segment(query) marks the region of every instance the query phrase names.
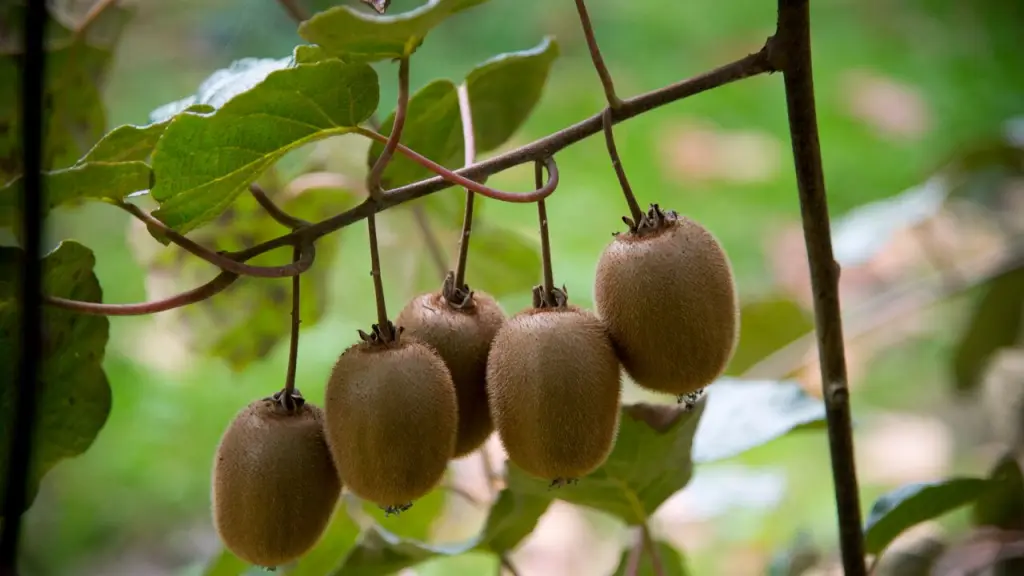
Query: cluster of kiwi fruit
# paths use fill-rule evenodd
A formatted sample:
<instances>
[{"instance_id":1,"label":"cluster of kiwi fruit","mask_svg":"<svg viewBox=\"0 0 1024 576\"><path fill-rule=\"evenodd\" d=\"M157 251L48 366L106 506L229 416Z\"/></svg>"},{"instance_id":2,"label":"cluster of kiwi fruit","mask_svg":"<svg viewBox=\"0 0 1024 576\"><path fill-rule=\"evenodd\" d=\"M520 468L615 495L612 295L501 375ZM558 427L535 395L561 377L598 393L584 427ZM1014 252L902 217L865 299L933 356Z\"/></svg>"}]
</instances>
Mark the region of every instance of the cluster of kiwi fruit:
<instances>
[{"instance_id":1,"label":"cluster of kiwi fruit","mask_svg":"<svg viewBox=\"0 0 1024 576\"><path fill-rule=\"evenodd\" d=\"M618 429L622 368L640 387L691 401L726 368L738 335L738 305L730 263L718 241L699 223L653 205L638 223L625 218L630 230L615 235L598 262L595 289L596 313L570 304L565 288L538 286L533 289L533 306L508 317L492 296L457 283L450 272L440 290L416 296L400 311L395 323L379 324L342 352L329 375L322 412L306 402L290 411L278 397L258 401L242 412L224 435L214 469L214 518L225 544L243 559L269 567L301 555L317 541L342 487L389 512L402 512L440 483L450 460L472 453L496 430L510 460L526 472L556 486L577 481L602 465L611 451Z\"/></svg>"}]
</instances>

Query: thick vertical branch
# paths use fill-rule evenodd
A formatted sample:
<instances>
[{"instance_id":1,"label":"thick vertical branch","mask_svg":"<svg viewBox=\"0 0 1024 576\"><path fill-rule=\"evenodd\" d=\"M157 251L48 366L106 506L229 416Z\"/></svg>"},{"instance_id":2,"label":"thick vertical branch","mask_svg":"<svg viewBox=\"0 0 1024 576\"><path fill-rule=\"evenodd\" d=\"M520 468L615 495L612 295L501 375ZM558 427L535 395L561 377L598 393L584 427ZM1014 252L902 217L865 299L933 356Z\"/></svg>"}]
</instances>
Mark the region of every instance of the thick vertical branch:
<instances>
[{"instance_id":1,"label":"thick vertical branch","mask_svg":"<svg viewBox=\"0 0 1024 576\"><path fill-rule=\"evenodd\" d=\"M771 49L773 62L783 71L790 129L806 247L811 276L822 383L827 412L828 432L844 572L848 576L866 575L858 483L855 463L849 394L839 296L839 266L833 255L829 218L817 127L811 57L809 0L779 0L778 29Z\"/></svg>"},{"instance_id":2,"label":"thick vertical branch","mask_svg":"<svg viewBox=\"0 0 1024 576\"><path fill-rule=\"evenodd\" d=\"M17 387L13 392L15 397L10 413L0 416L12 418L11 434L0 441L9 442L3 509L3 524L0 536L0 575L15 574L17 551L21 525L21 515L27 500L27 481L29 477L42 347L42 278L41 253L43 189L42 185L43 101L45 58L44 43L47 15L46 2L29 2L25 9L24 31L25 47L21 70L21 133L23 161L22 225L24 254L19 267L20 276L17 288L18 302L21 313L19 322L20 352L12 354L16 361Z\"/></svg>"}]
</instances>

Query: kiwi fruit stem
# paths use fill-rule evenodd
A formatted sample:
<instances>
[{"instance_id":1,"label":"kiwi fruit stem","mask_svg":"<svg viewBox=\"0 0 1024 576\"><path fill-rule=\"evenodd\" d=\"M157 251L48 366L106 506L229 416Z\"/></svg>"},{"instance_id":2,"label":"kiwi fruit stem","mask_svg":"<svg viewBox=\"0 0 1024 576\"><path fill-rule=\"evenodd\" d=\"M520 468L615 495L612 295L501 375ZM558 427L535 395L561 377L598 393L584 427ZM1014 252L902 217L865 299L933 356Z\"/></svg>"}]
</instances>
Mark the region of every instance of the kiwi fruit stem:
<instances>
[{"instance_id":1,"label":"kiwi fruit stem","mask_svg":"<svg viewBox=\"0 0 1024 576\"><path fill-rule=\"evenodd\" d=\"M541 245L543 276L543 285L533 288L533 303L535 308L552 307L563 307L567 305L567 292L564 285L561 290L554 287L553 271L548 228L548 221L545 203L543 199L537 202ZM538 160L535 164L535 181L538 188L544 185L543 163Z\"/></svg>"},{"instance_id":2,"label":"kiwi fruit stem","mask_svg":"<svg viewBox=\"0 0 1024 576\"><path fill-rule=\"evenodd\" d=\"M295 391L295 385L297 361L300 318L300 275L294 275L292 279L292 298L291 321L289 355L284 389L277 394L281 396L284 407L290 411L301 406L294 404L293 396L297 395L300 400L302 396ZM298 261L301 254L301 249L298 245L293 250L293 261Z\"/></svg>"},{"instance_id":3,"label":"kiwi fruit stem","mask_svg":"<svg viewBox=\"0 0 1024 576\"><path fill-rule=\"evenodd\" d=\"M371 276L373 277L378 323L374 325L373 334L384 342L390 342L396 339L397 335L393 325L388 319L382 281L380 262L375 221L375 215L371 213L367 218L369 242L371 259ZM368 336L360 330L360 335L364 340L368 340Z\"/></svg>"},{"instance_id":4,"label":"kiwi fruit stem","mask_svg":"<svg viewBox=\"0 0 1024 576\"><path fill-rule=\"evenodd\" d=\"M633 218L623 217L624 222L630 227L630 231L636 231L644 219L643 213L637 201L629 183L620 159L614 139L613 130L613 117L612 107L607 107L602 115L602 124L607 148L612 164Z\"/></svg>"}]
</instances>

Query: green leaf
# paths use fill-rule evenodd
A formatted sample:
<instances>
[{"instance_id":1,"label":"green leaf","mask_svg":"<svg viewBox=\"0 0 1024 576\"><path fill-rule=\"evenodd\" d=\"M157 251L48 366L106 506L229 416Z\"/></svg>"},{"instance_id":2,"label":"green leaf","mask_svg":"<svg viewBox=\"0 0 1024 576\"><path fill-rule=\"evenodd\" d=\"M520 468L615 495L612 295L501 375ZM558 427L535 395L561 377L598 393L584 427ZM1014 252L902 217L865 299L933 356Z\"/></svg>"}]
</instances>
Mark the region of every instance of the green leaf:
<instances>
[{"instance_id":1,"label":"green leaf","mask_svg":"<svg viewBox=\"0 0 1024 576\"><path fill-rule=\"evenodd\" d=\"M742 305L740 316L740 334L737 348L724 374L731 375L740 375L772 353L782 348L802 336L814 330L813 317L801 306L791 299L781 296L774 296Z\"/></svg>"},{"instance_id":2,"label":"green leaf","mask_svg":"<svg viewBox=\"0 0 1024 576\"><path fill-rule=\"evenodd\" d=\"M873 506L868 516L865 529L865 549L868 554L879 554L903 531L917 524L935 518L974 501L993 485L988 480L979 478L953 478L938 482L909 484L896 489L879 498Z\"/></svg>"},{"instance_id":3,"label":"green leaf","mask_svg":"<svg viewBox=\"0 0 1024 576\"><path fill-rule=\"evenodd\" d=\"M251 565L236 556L228 550L224 549L221 553L214 557L202 572L203 576L242 576Z\"/></svg>"},{"instance_id":4,"label":"green leaf","mask_svg":"<svg viewBox=\"0 0 1024 576\"><path fill-rule=\"evenodd\" d=\"M175 331L193 350L224 359L233 370L240 370L270 353L288 334L291 305L291 278L246 279L242 278L216 297L165 313L168 321L176 326ZM230 251L241 250L278 236L286 231L269 216L250 195L246 194L238 199L211 224L189 235L195 241ZM192 288L212 279L209 265L176 246L159 249L151 258L143 258L154 284L165 291L150 296L157 299ZM313 327L327 310L329 281L338 246L336 237L326 237L316 243L316 260L314 266L300 277L301 297L300 316L303 328ZM266 193L287 213L311 221L324 219L355 204L358 200L347 191L325 188L308 189L297 195L287 195L267 187ZM253 265L279 265L291 261L293 251L288 246L249 260Z\"/></svg>"},{"instance_id":5,"label":"green leaf","mask_svg":"<svg viewBox=\"0 0 1024 576\"><path fill-rule=\"evenodd\" d=\"M170 118L161 121L143 126L123 125L106 134L78 163L104 162L148 161L156 145L169 123ZM202 114L212 112L214 107L204 104L194 104L181 111Z\"/></svg>"},{"instance_id":6,"label":"green leaf","mask_svg":"<svg viewBox=\"0 0 1024 576\"><path fill-rule=\"evenodd\" d=\"M465 79L472 114L476 151L480 154L494 149L506 142L525 121L539 100L553 63L559 54L559 46L552 37L547 37L536 47L528 50L500 55L485 62L473 69Z\"/></svg>"},{"instance_id":7,"label":"green leaf","mask_svg":"<svg viewBox=\"0 0 1024 576\"><path fill-rule=\"evenodd\" d=\"M631 557L632 550L628 549L623 552L620 558L620 563L612 576L685 576L689 574L682 554L669 543L662 541L656 541L656 547L662 570L657 572L650 554L644 549L635 571L630 571Z\"/></svg>"},{"instance_id":8,"label":"green leaf","mask_svg":"<svg viewBox=\"0 0 1024 576\"><path fill-rule=\"evenodd\" d=\"M87 199L120 200L132 193L149 187L152 174L149 166L142 162L94 162L45 173L42 181L45 202L43 208L44 215L57 206ZM0 189L0 227L18 226L20 222L20 202L22 191L22 181L20 175Z\"/></svg>"},{"instance_id":9,"label":"green leaf","mask_svg":"<svg viewBox=\"0 0 1024 576\"><path fill-rule=\"evenodd\" d=\"M389 532L399 537L407 539L426 540L430 538L433 525L444 509L448 493L442 489L436 489L416 500L413 506L399 515L389 515L377 505L368 501L362 501L362 511L375 521L379 525L387 528Z\"/></svg>"},{"instance_id":10,"label":"green leaf","mask_svg":"<svg viewBox=\"0 0 1024 576\"><path fill-rule=\"evenodd\" d=\"M509 295L526 292L539 281L541 274L541 259L539 251L539 243L534 235L527 235L514 230L495 226L484 222L471 232L470 248L465 281L473 288L485 291L498 299Z\"/></svg>"},{"instance_id":11,"label":"green leaf","mask_svg":"<svg viewBox=\"0 0 1024 576\"><path fill-rule=\"evenodd\" d=\"M999 460L990 474L991 486L975 503L972 512L972 519L975 525L984 526L993 526L1008 530L1024 530L1024 476L1019 463L1012 452L1006 454Z\"/></svg>"},{"instance_id":12,"label":"green leaf","mask_svg":"<svg viewBox=\"0 0 1024 576\"><path fill-rule=\"evenodd\" d=\"M125 25L135 11L116 4L103 11L84 35L77 36L59 21L52 19L48 20L47 61L45 74L44 121L47 127L44 139L43 170L72 166L105 132L106 116L101 95L113 53ZM0 185L22 173L20 133L20 78L18 61L22 56L18 43L12 51L0 51L0 111ZM24 2L14 2L0 9L0 36L21 38L20 23L24 21ZM19 23L17 28L6 31L4 21Z\"/></svg>"},{"instance_id":13,"label":"green leaf","mask_svg":"<svg viewBox=\"0 0 1024 576\"><path fill-rule=\"evenodd\" d=\"M953 359L953 367L956 389L960 391L969 391L977 386L992 355L1001 348L1012 345L1021 338L1024 315L1024 268L1018 268L994 279L986 285L984 294L978 302L966 328L957 343Z\"/></svg>"},{"instance_id":14,"label":"green leaf","mask_svg":"<svg viewBox=\"0 0 1024 576\"><path fill-rule=\"evenodd\" d=\"M87 450L105 423L111 407L111 392L102 365L108 338L109 320L103 316L87 315L46 307L43 318L43 345L41 383L37 400L38 411L31 466L28 506L33 502L41 478L61 460L79 455ZM0 490L7 481L7 463L16 388L15 363L20 347L18 334L19 310L14 295L20 260L26 256L20 248L0 247L0 437L5 439L0 449ZM95 259L92 251L77 242L64 241L42 260L44 290L49 295L96 303L102 301L102 291L93 270Z\"/></svg>"},{"instance_id":15,"label":"green leaf","mask_svg":"<svg viewBox=\"0 0 1024 576\"><path fill-rule=\"evenodd\" d=\"M336 510L322 537L312 550L303 555L294 566L286 571L287 576L323 576L330 573L340 564L342 560L354 547L360 534L359 526L346 512L344 506L339 506Z\"/></svg>"},{"instance_id":16,"label":"green leaf","mask_svg":"<svg viewBox=\"0 0 1024 576\"><path fill-rule=\"evenodd\" d=\"M419 90L409 99L406 118L401 138L401 143L424 156L448 168L457 168L462 166L464 159L464 145L460 112L456 86L449 81L442 79L433 81ZM382 183L386 189L411 183L432 175L430 171L397 152L383 173ZM372 166L383 151L385 145L375 142L368 152L368 165ZM390 135L394 122L394 111L381 124L381 134Z\"/></svg>"},{"instance_id":17,"label":"green leaf","mask_svg":"<svg viewBox=\"0 0 1024 576\"><path fill-rule=\"evenodd\" d=\"M153 214L169 226L183 233L209 222L226 209L235 198L286 152L309 142L349 132L373 113L377 106L379 97L376 73L368 65L347 65L335 59L315 64L300 65L272 72L256 86L234 97L213 113L202 115L186 113L174 117L153 154L153 168L157 181L150 194L162 206Z\"/></svg>"},{"instance_id":18,"label":"green leaf","mask_svg":"<svg viewBox=\"0 0 1024 576\"><path fill-rule=\"evenodd\" d=\"M622 407L619 429L614 448L605 463L589 475L579 479L578 483L551 489L549 480L538 479L526 473L512 462L508 464L508 486L514 491L542 498L554 498L603 511L619 517L631 525L638 525L646 521L662 503L686 485L692 477L691 447L697 426L708 400L702 398L691 412L678 405L665 406L640 403Z\"/></svg>"},{"instance_id":19,"label":"green leaf","mask_svg":"<svg viewBox=\"0 0 1024 576\"><path fill-rule=\"evenodd\" d=\"M694 462L707 463L730 458L796 430L825 427L825 408L823 402L807 394L798 383L786 381L739 380L728 378L722 378L706 388L708 404L697 430L692 451Z\"/></svg>"},{"instance_id":20,"label":"green leaf","mask_svg":"<svg viewBox=\"0 0 1024 576\"><path fill-rule=\"evenodd\" d=\"M338 6L317 14L300 25L298 31L301 37L308 41L319 45L329 54L343 57L349 61L371 62L386 59L395 59L409 56L421 45L428 32L453 14L481 4L487 0L431 0L422 6L411 11L395 15L379 16L357 11L349 6Z\"/></svg>"},{"instance_id":21,"label":"green leaf","mask_svg":"<svg viewBox=\"0 0 1024 576\"><path fill-rule=\"evenodd\" d=\"M499 495L489 514L484 527L480 533L466 542L442 545L431 545L414 539L404 539L386 530L378 525L374 525L364 531L357 545L333 574L337 576L367 576L394 573L438 556L452 556L474 551L502 554L513 549L533 531L539 519L550 504L550 498L540 498L505 489ZM404 518L405 512L398 519Z\"/></svg>"}]
</instances>

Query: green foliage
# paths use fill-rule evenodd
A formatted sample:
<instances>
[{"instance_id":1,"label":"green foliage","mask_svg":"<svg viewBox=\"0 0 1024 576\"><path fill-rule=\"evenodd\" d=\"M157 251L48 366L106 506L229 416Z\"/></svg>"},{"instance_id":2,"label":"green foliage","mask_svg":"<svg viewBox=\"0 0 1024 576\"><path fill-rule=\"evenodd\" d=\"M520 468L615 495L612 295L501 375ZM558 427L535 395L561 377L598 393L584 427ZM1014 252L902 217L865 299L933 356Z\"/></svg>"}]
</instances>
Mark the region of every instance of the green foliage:
<instances>
[{"instance_id":1,"label":"green foliage","mask_svg":"<svg viewBox=\"0 0 1024 576\"><path fill-rule=\"evenodd\" d=\"M157 143L162 136L169 122L170 118L164 120L143 126L126 125L120 126L109 132L80 160L78 164L93 162L113 162L148 161ZM205 104L194 104L186 107L183 111L198 113L205 113L212 112L214 108Z\"/></svg>"},{"instance_id":2,"label":"green foliage","mask_svg":"<svg viewBox=\"0 0 1024 576\"><path fill-rule=\"evenodd\" d=\"M960 391L972 390L977 386L992 355L1001 348L1012 345L1022 337L1022 323L1024 319L1024 268L1019 268L993 279L984 288L984 293L977 303L967 326L959 338L953 358L953 368L956 388Z\"/></svg>"},{"instance_id":3,"label":"green foliage","mask_svg":"<svg viewBox=\"0 0 1024 576\"><path fill-rule=\"evenodd\" d=\"M733 457L794 431L823 428L825 424L825 408L821 400L808 395L798 383L787 381L738 380L722 378L707 388L708 403L696 432L692 452L694 463L709 463Z\"/></svg>"},{"instance_id":4,"label":"green foliage","mask_svg":"<svg viewBox=\"0 0 1024 576\"><path fill-rule=\"evenodd\" d=\"M358 525L346 512L343 506L338 506L329 524L320 540L314 548L297 561L295 565L287 571L288 576L322 576L330 573L353 548L359 536L360 530Z\"/></svg>"},{"instance_id":5,"label":"green foliage","mask_svg":"<svg viewBox=\"0 0 1024 576\"><path fill-rule=\"evenodd\" d=\"M782 348L800 337L813 331L814 327L813 319L804 308L794 301L783 296L774 296L745 304L740 309L740 333L737 347L725 373L729 375L740 375L773 352Z\"/></svg>"},{"instance_id":6,"label":"green foliage","mask_svg":"<svg viewBox=\"0 0 1024 576\"><path fill-rule=\"evenodd\" d=\"M360 12L348 6L337 6L314 16L300 25L298 31L303 38L320 46L328 53L352 62L367 62L408 57L418 49L428 32L453 14L481 4L487 0L429 0L426 4L414 10L397 15L377 16Z\"/></svg>"},{"instance_id":7,"label":"green foliage","mask_svg":"<svg viewBox=\"0 0 1024 576\"><path fill-rule=\"evenodd\" d=\"M879 554L903 531L917 524L937 517L975 501L993 487L991 482L987 479L962 477L948 479L941 481L909 484L896 489L877 499L867 518L865 529L865 551L870 554Z\"/></svg>"},{"instance_id":8,"label":"green foliage","mask_svg":"<svg viewBox=\"0 0 1024 576\"><path fill-rule=\"evenodd\" d=\"M153 155L153 166L156 182L150 193L162 205L153 215L180 232L186 232L211 221L227 208L244 189L270 167L286 152L308 142L349 132L376 110L379 96L376 73L367 65L344 64L336 60L327 60L316 64L298 65L272 72L254 87L237 95L211 114L182 113L173 119L160 140Z\"/></svg>"},{"instance_id":9,"label":"green foliage","mask_svg":"<svg viewBox=\"0 0 1024 576\"><path fill-rule=\"evenodd\" d=\"M79 455L87 450L105 423L111 407L110 389L102 364L108 338L109 320L102 316L88 316L48 307L44 312L41 383L37 396L38 412L29 479L29 506L34 499L41 478L61 460ZM20 248L0 247L0 424L0 438L10 439L17 387L14 361L20 353L18 330L20 313L15 295L20 260L26 256ZM95 258L89 249L73 241L65 241L43 258L43 286L46 293L53 296L91 302L101 302L102 292L93 270ZM0 490L6 484L9 443L5 440L0 447Z\"/></svg>"},{"instance_id":10,"label":"green foliage","mask_svg":"<svg viewBox=\"0 0 1024 576\"><path fill-rule=\"evenodd\" d=\"M241 278L218 296L169 312L177 326L176 333L194 349L224 359L233 370L240 371L251 363L264 357L288 334L291 305L291 278ZM273 238L286 231L269 216L249 194L245 194L219 215L215 221L190 235L195 241L230 251L241 250ZM331 270L330 263L338 252L337 239L326 239L317 243L316 264L300 276L300 319L304 328L312 327L321 319L330 300L327 291ZM158 251L147 263L151 275L172 291L180 293L212 278L209 265L181 248L175 246ZM326 188L310 189L298 194L285 194L273 188L265 189L270 198L289 214L312 221L325 218L354 203L355 199L348 191ZM253 265L279 265L292 260L291 248L281 248L249 260Z\"/></svg>"},{"instance_id":11,"label":"green foliage","mask_svg":"<svg viewBox=\"0 0 1024 576\"><path fill-rule=\"evenodd\" d=\"M361 501L362 512L375 521L378 525L386 526L390 533L401 538L425 541L430 539L434 523L443 511L449 492L443 488L439 488L416 500L411 508L398 515L389 515L377 505L367 501Z\"/></svg>"},{"instance_id":12,"label":"green foliage","mask_svg":"<svg viewBox=\"0 0 1024 576\"><path fill-rule=\"evenodd\" d=\"M117 6L104 11L88 30L77 33L58 20L51 19L47 22L45 89L43 169L68 167L81 157L106 131L106 116L101 96L115 47L125 26L133 14L133 10ZM20 102L19 47L15 51L0 51L0 109L0 185L22 173ZM0 8L0 35L5 38L21 39L21 29L7 29L7 22L23 22L24 1L14 1Z\"/></svg>"},{"instance_id":13,"label":"green foliage","mask_svg":"<svg viewBox=\"0 0 1024 576\"><path fill-rule=\"evenodd\" d=\"M981 526L993 526L1009 530L1024 530L1024 477L1020 464L1012 452L1006 454L997 462L989 476L991 483L989 489L978 498L972 509L972 519L975 524Z\"/></svg>"},{"instance_id":14,"label":"green foliage","mask_svg":"<svg viewBox=\"0 0 1024 576\"><path fill-rule=\"evenodd\" d=\"M457 91L456 86L447 80L439 79L426 85L410 97L401 142L422 155L449 168L460 167L463 162L463 138ZM409 159L396 154L382 175L382 183L385 188L391 188L411 183L432 175L430 171ZM372 166L384 149L384 145L376 142L370 147L367 164ZM380 130L382 134L390 135L394 122L394 111L383 122Z\"/></svg>"},{"instance_id":15,"label":"green foliage","mask_svg":"<svg viewBox=\"0 0 1024 576\"><path fill-rule=\"evenodd\" d=\"M496 298L500 298L527 290L540 279L541 259L538 241L514 230L502 228L487 221L478 225L471 235L470 242L471 255L467 263L466 278L470 286L486 291Z\"/></svg>"},{"instance_id":16,"label":"green foliage","mask_svg":"<svg viewBox=\"0 0 1024 576\"><path fill-rule=\"evenodd\" d=\"M660 563L661 570L656 572L653 560L649 552L645 550L639 559L636 569L631 571L631 555L634 551L626 549L621 556L619 564L612 576L686 576L691 573L686 568L685 561L681 553L670 544L663 541L656 541L655 545Z\"/></svg>"},{"instance_id":17,"label":"green foliage","mask_svg":"<svg viewBox=\"0 0 1024 576\"><path fill-rule=\"evenodd\" d=\"M539 100L553 64L559 53L559 46L553 37L546 37L539 45L531 49L499 55L475 67L466 77L466 87L472 115L476 152L481 153L490 151L504 144L528 117Z\"/></svg>"}]
</instances>

